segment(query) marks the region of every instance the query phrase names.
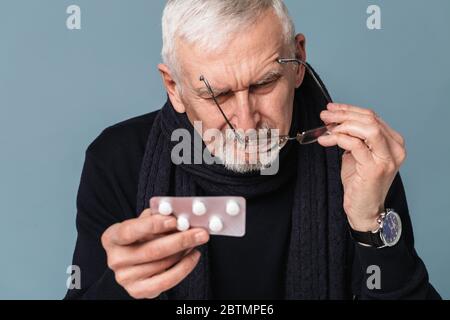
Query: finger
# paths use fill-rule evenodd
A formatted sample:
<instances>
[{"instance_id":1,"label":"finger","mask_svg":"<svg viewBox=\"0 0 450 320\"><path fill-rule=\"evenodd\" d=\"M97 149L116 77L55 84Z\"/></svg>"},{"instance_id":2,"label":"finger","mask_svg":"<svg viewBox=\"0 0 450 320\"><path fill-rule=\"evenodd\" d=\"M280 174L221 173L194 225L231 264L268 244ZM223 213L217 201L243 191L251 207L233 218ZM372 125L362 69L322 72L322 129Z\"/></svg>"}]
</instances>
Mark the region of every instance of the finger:
<instances>
[{"instance_id":1,"label":"finger","mask_svg":"<svg viewBox=\"0 0 450 320\"><path fill-rule=\"evenodd\" d=\"M394 156L396 164L400 167L406 159L407 155L405 141L403 137L397 132L391 128L381 119L379 119L383 126L383 127L387 129L390 134L390 137L394 138L392 139L394 140L389 140L389 142L396 142L394 143L390 143L391 150Z\"/></svg>"},{"instance_id":2,"label":"finger","mask_svg":"<svg viewBox=\"0 0 450 320\"><path fill-rule=\"evenodd\" d=\"M391 141L391 139L385 137L385 132L380 127L374 126L368 126L360 122L351 120L343 123L332 129L332 133L337 133L346 134L357 138L363 141L368 146L371 151L379 157L385 160L391 160L394 158L393 149L397 146L393 145L397 143Z\"/></svg>"},{"instance_id":3,"label":"finger","mask_svg":"<svg viewBox=\"0 0 450 320\"><path fill-rule=\"evenodd\" d=\"M320 115L321 119L327 122L332 123L342 123L349 120L358 121L363 123L367 125L372 125L376 124L371 117L365 114L355 112L351 111L338 110L334 111L324 110L326 111L322 111Z\"/></svg>"},{"instance_id":4,"label":"finger","mask_svg":"<svg viewBox=\"0 0 450 320\"><path fill-rule=\"evenodd\" d=\"M130 245L140 240L146 239L150 236L176 230L176 219L173 217L168 217L157 215L152 216L147 216L142 218L132 219L113 226L111 232L110 230L112 244L122 246Z\"/></svg>"},{"instance_id":5,"label":"finger","mask_svg":"<svg viewBox=\"0 0 450 320\"><path fill-rule=\"evenodd\" d=\"M405 141L402 135L393 129L380 117L374 111L370 109L366 109L352 105L335 103L332 103L327 106L328 110L333 111L346 111L358 113L368 116L379 121L387 132L391 135L394 140L402 146L405 146Z\"/></svg>"},{"instance_id":6,"label":"finger","mask_svg":"<svg viewBox=\"0 0 450 320\"><path fill-rule=\"evenodd\" d=\"M127 285L136 281L143 280L148 278L154 275L161 273L165 271L177 263L185 256L185 252L181 252L164 259L153 262L148 263L125 268L115 271L115 277L117 282L123 286L127 286Z\"/></svg>"},{"instance_id":7,"label":"finger","mask_svg":"<svg viewBox=\"0 0 450 320\"><path fill-rule=\"evenodd\" d=\"M200 252L196 250L185 257L178 263L173 266L173 267L162 273L141 281L136 282L133 286L129 288L129 292L135 299L150 299L155 298L163 292L168 290L176 286L190 274L198 263L200 258Z\"/></svg>"},{"instance_id":8,"label":"finger","mask_svg":"<svg viewBox=\"0 0 450 320\"><path fill-rule=\"evenodd\" d=\"M139 217L141 218L150 216L155 215L159 213L156 209L152 208L148 208L144 210Z\"/></svg>"},{"instance_id":9,"label":"finger","mask_svg":"<svg viewBox=\"0 0 450 320\"><path fill-rule=\"evenodd\" d=\"M322 146L326 147L330 147L338 145L341 148L351 153L356 161L361 165L365 165L372 164L374 161L370 151L367 146L362 140L345 134L337 133L333 133L330 135L320 137L318 141Z\"/></svg>"},{"instance_id":10,"label":"finger","mask_svg":"<svg viewBox=\"0 0 450 320\"><path fill-rule=\"evenodd\" d=\"M177 229L175 228L170 228L167 232L163 232L156 234L149 234L148 236L144 236L139 242L144 242L152 240L156 238L165 236L177 231ZM157 215L161 216L158 210L159 209L151 208L147 208L147 209L143 211L143 212L139 218L142 218ZM177 218L171 215L171 216L168 217L171 217L175 219ZM172 222L175 223L177 222Z\"/></svg>"},{"instance_id":11,"label":"finger","mask_svg":"<svg viewBox=\"0 0 450 320\"><path fill-rule=\"evenodd\" d=\"M140 245L131 247L121 247L117 248L112 257L119 257L110 260L111 267L113 270L122 268L122 267L147 263L154 261L160 260L186 250L203 244L209 241L209 235L206 230L198 228L194 228L183 232L177 232L164 237L157 238Z\"/></svg>"},{"instance_id":12,"label":"finger","mask_svg":"<svg viewBox=\"0 0 450 320\"><path fill-rule=\"evenodd\" d=\"M360 113L367 115L372 115L376 113L372 110L363 108L360 107L347 104L335 103L331 103L327 105L327 109L328 109L332 111L339 110L350 111Z\"/></svg>"},{"instance_id":13,"label":"finger","mask_svg":"<svg viewBox=\"0 0 450 320\"><path fill-rule=\"evenodd\" d=\"M404 143L403 138L396 132L387 125L381 118L372 116L370 113L362 113L354 111L350 109L337 109L333 111L323 111L321 114L321 118L327 123L343 123L350 120L355 121L361 122L368 126L381 126L383 129L386 136L392 140L400 144Z\"/></svg>"},{"instance_id":14,"label":"finger","mask_svg":"<svg viewBox=\"0 0 450 320\"><path fill-rule=\"evenodd\" d=\"M335 110L331 111L325 111L320 114L325 123L340 123L345 124L348 120L359 121L364 123L367 128L372 127L381 127L390 151L392 158L394 158L397 165L401 164L405 160L406 154L403 137L388 126L381 118L371 115L371 111L367 111L364 113L355 112L355 110L365 110L359 108L346 105L338 105L342 107L336 108L338 107L328 107ZM389 158L387 154L379 151L377 154L380 158L387 159ZM360 134L356 136L366 141L365 135ZM347 130L343 132L350 134Z\"/></svg>"},{"instance_id":15,"label":"finger","mask_svg":"<svg viewBox=\"0 0 450 320\"><path fill-rule=\"evenodd\" d=\"M374 119L370 116L352 111L344 110L338 110L334 111L325 111L320 114L322 118L332 122L341 124L331 131L346 134L362 139L376 155L383 159L388 160L393 158L393 152L396 147L394 144L395 140L384 130L379 121Z\"/></svg>"},{"instance_id":16,"label":"finger","mask_svg":"<svg viewBox=\"0 0 450 320\"><path fill-rule=\"evenodd\" d=\"M382 125L392 137L401 147L405 147L405 140L403 136L398 132L392 128L381 118L379 118L379 120Z\"/></svg>"}]
</instances>

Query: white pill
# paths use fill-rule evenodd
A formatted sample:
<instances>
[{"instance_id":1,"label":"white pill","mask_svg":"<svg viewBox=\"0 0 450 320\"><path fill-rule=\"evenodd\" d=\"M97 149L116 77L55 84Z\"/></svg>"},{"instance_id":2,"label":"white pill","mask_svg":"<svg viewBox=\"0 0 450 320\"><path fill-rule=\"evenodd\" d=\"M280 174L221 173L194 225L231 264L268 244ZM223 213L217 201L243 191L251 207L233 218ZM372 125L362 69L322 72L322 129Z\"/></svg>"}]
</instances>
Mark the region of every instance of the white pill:
<instances>
[{"instance_id":1,"label":"white pill","mask_svg":"<svg viewBox=\"0 0 450 320\"><path fill-rule=\"evenodd\" d=\"M205 214L207 210L206 211L206 207L204 203L198 200L196 200L193 202L192 209L192 213L193 211L194 215L201 216Z\"/></svg>"},{"instance_id":2,"label":"white pill","mask_svg":"<svg viewBox=\"0 0 450 320\"><path fill-rule=\"evenodd\" d=\"M214 216L210 218L209 225L209 229L213 232L218 232L222 231L223 227L223 225L222 221L219 217L215 216Z\"/></svg>"},{"instance_id":3,"label":"white pill","mask_svg":"<svg viewBox=\"0 0 450 320\"><path fill-rule=\"evenodd\" d=\"M190 223L188 218L187 215L180 215L177 220L177 229L180 231L185 231L189 229L190 227Z\"/></svg>"},{"instance_id":4,"label":"white pill","mask_svg":"<svg viewBox=\"0 0 450 320\"><path fill-rule=\"evenodd\" d=\"M160 201L158 209L160 214L167 216L172 214L173 211L172 206L170 203L171 202L164 201Z\"/></svg>"},{"instance_id":5,"label":"white pill","mask_svg":"<svg viewBox=\"0 0 450 320\"><path fill-rule=\"evenodd\" d=\"M227 202L226 209L226 213L231 216L236 216L239 214L240 210L239 204L235 201L233 200L231 200Z\"/></svg>"}]
</instances>

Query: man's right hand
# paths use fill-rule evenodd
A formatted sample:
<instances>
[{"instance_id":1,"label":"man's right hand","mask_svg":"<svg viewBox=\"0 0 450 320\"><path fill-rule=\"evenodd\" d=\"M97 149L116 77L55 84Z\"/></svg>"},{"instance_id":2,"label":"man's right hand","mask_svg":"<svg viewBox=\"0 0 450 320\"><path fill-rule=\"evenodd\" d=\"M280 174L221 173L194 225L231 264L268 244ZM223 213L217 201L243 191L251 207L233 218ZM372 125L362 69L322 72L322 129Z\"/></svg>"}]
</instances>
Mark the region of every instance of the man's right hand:
<instances>
[{"instance_id":1,"label":"man's right hand","mask_svg":"<svg viewBox=\"0 0 450 320\"><path fill-rule=\"evenodd\" d=\"M159 215L151 209L145 209L139 218L124 221L111 226L103 234L101 240L107 255L108 267L114 271L116 280L128 293L132 297L136 299L150 299L158 297L161 293L174 287L190 274L197 264L201 253L193 248L209 242L209 234L205 229L195 228L179 233L176 228L177 224L176 218Z\"/></svg>"}]
</instances>

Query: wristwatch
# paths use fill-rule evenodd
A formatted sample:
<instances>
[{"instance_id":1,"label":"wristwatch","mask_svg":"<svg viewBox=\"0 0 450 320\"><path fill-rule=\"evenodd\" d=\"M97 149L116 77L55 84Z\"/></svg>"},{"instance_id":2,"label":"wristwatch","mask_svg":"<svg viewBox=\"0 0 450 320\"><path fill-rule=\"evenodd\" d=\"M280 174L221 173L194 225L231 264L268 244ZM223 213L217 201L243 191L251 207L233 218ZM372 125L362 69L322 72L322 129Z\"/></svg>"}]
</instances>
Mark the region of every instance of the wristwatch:
<instances>
[{"instance_id":1,"label":"wristwatch","mask_svg":"<svg viewBox=\"0 0 450 320\"><path fill-rule=\"evenodd\" d=\"M402 231L402 225L400 217L393 209L386 209L386 211L382 213L378 219L379 227L376 231L363 232L357 231L350 228L350 232L353 239L357 242L363 245L377 248L392 247L396 245L400 239Z\"/></svg>"}]
</instances>

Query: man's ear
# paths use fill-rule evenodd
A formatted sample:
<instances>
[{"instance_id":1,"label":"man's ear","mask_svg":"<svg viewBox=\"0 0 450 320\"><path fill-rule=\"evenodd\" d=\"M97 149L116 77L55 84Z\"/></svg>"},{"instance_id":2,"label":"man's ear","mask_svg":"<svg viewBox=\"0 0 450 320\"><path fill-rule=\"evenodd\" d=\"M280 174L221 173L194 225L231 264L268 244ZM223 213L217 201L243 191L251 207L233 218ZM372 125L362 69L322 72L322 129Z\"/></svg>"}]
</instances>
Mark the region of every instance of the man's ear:
<instances>
[{"instance_id":1,"label":"man's ear","mask_svg":"<svg viewBox=\"0 0 450 320\"><path fill-rule=\"evenodd\" d=\"M297 34L295 39L296 51L296 58L306 62L307 57L306 52L306 39L304 35L302 34ZM303 81L305 74L306 70L303 66L299 68L298 69L296 76L296 88L300 87Z\"/></svg>"},{"instance_id":2,"label":"man's ear","mask_svg":"<svg viewBox=\"0 0 450 320\"><path fill-rule=\"evenodd\" d=\"M182 101L180 94L180 84L177 84L173 78L172 74L166 64L159 64L158 69L161 75L162 79L170 100L175 110L179 113L185 113L186 111L185 105Z\"/></svg>"}]
</instances>

